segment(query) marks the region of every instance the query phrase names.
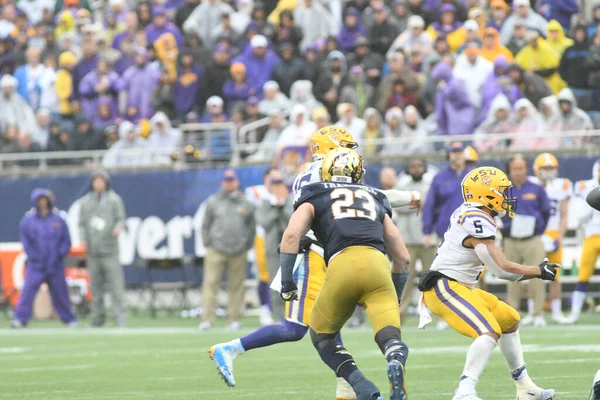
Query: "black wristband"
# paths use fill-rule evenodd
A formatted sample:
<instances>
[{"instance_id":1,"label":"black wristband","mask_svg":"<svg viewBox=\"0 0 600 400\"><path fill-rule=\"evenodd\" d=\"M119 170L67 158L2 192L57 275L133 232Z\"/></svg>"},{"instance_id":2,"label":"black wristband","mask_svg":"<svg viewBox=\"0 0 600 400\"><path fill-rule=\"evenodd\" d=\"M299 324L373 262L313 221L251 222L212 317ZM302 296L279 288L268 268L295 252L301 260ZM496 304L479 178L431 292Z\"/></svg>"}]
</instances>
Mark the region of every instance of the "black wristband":
<instances>
[{"instance_id":1,"label":"black wristband","mask_svg":"<svg viewBox=\"0 0 600 400\"><path fill-rule=\"evenodd\" d=\"M293 271L296 260L298 254L294 253L287 253L281 252L280 255L281 277L282 282L287 281L293 281Z\"/></svg>"}]
</instances>

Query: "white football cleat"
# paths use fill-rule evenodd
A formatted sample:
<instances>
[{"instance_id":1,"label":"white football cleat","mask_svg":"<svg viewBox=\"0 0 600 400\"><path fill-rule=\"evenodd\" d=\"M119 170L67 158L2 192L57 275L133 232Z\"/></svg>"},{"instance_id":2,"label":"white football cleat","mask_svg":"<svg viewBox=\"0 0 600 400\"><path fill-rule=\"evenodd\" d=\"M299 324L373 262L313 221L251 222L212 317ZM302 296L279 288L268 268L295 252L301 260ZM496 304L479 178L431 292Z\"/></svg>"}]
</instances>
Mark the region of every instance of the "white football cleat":
<instances>
[{"instance_id":1,"label":"white football cleat","mask_svg":"<svg viewBox=\"0 0 600 400\"><path fill-rule=\"evenodd\" d=\"M552 314L552 321L556 323L561 325L569 323L568 322L567 317L566 317L561 313L557 313L559 314Z\"/></svg>"},{"instance_id":2,"label":"white football cleat","mask_svg":"<svg viewBox=\"0 0 600 400\"><path fill-rule=\"evenodd\" d=\"M460 389L457 389L454 396L451 400L482 400L481 398L477 396L476 392L461 392Z\"/></svg>"},{"instance_id":3,"label":"white football cleat","mask_svg":"<svg viewBox=\"0 0 600 400\"><path fill-rule=\"evenodd\" d=\"M444 331L448 329L449 329L449 325L442 319L439 319L436 325L436 329L439 331Z\"/></svg>"},{"instance_id":4,"label":"white football cleat","mask_svg":"<svg viewBox=\"0 0 600 400\"><path fill-rule=\"evenodd\" d=\"M547 323L543 315L538 315L533 318L533 327L538 328L545 328L547 325Z\"/></svg>"},{"instance_id":5,"label":"white football cleat","mask_svg":"<svg viewBox=\"0 0 600 400\"><path fill-rule=\"evenodd\" d=\"M260 307L259 312L259 322L261 326L265 326L272 325L274 322L271 311L268 305L264 305Z\"/></svg>"},{"instance_id":6,"label":"white football cleat","mask_svg":"<svg viewBox=\"0 0 600 400\"><path fill-rule=\"evenodd\" d=\"M227 329L230 330L239 330L241 327L241 323L238 321L232 321L227 325Z\"/></svg>"},{"instance_id":7,"label":"white football cleat","mask_svg":"<svg viewBox=\"0 0 600 400\"><path fill-rule=\"evenodd\" d=\"M207 321L204 321L200 323L198 327L201 331L205 331L210 329L212 328L212 324L211 323Z\"/></svg>"},{"instance_id":8,"label":"white football cleat","mask_svg":"<svg viewBox=\"0 0 600 400\"><path fill-rule=\"evenodd\" d=\"M337 379L336 400L356 400L356 395L351 385L342 377L338 377Z\"/></svg>"},{"instance_id":9,"label":"white football cleat","mask_svg":"<svg viewBox=\"0 0 600 400\"><path fill-rule=\"evenodd\" d=\"M596 374L593 382L593 386L591 391L589 400L600 400L600 370L598 370Z\"/></svg>"},{"instance_id":10,"label":"white football cleat","mask_svg":"<svg viewBox=\"0 0 600 400\"><path fill-rule=\"evenodd\" d=\"M529 325L533 324L534 320L534 318L532 314L528 314L528 315L521 319L519 323L521 325Z\"/></svg>"},{"instance_id":11,"label":"white football cleat","mask_svg":"<svg viewBox=\"0 0 600 400\"><path fill-rule=\"evenodd\" d=\"M579 316L571 313L566 319L565 323L568 324L575 324L578 322Z\"/></svg>"},{"instance_id":12,"label":"white football cleat","mask_svg":"<svg viewBox=\"0 0 600 400\"><path fill-rule=\"evenodd\" d=\"M536 386L531 386L527 388L519 389L518 388L516 400L550 400L554 398L555 392L553 389L542 389Z\"/></svg>"}]
</instances>

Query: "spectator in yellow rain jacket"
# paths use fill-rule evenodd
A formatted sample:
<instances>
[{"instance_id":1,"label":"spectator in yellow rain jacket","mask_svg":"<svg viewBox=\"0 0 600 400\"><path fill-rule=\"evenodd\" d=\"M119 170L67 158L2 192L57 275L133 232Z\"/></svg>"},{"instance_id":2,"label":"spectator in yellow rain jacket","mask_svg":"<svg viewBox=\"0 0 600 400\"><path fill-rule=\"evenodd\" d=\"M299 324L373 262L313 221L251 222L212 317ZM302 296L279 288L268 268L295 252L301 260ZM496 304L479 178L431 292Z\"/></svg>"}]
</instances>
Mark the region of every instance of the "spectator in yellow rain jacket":
<instances>
[{"instance_id":1,"label":"spectator in yellow rain jacket","mask_svg":"<svg viewBox=\"0 0 600 400\"><path fill-rule=\"evenodd\" d=\"M60 14L58 21L57 26L54 31L56 41L60 41L63 36L68 33L75 33L76 31L75 17L71 11L67 10Z\"/></svg>"},{"instance_id":2,"label":"spectator in yellow rain jacket","mask_svg":"<svg viewBox=\"0 0 600 400\"><path fill-rule=\"evenodd\" d=\"M544 79L554 94L558 94L566 85L558 73L558 69L560 62L560 58L553 48L542 38L540 38L537 31L532 30L527 32L526 37L527 45L516 55L515 62L524 70L533 72L544 78Z\"/></svg>"},{"instance_id":3,"label":"spectator in yellow rain jacket","mask_svg":"<svg viewBox=\"0 0 600 400\"><path fill-rule=\"evenodd\" d=\"M427 30L433 41L439 36L445 36L451 53L455 53L459 47L464 44L466 37L466 31L460 22L456 20L456 9L454 5L450 4L443 4L440 9L440 20L432 23Z\"/></svg>"},{"instance_id":4,"label":"spectator in yellow rain jacket","mask_svg":"<svg viewBox=\"0 0 600 400\"><path fill-rule=\"evenodd\" d=\"M510 50L504 46L500 42L500 34L494 27L489 27L485 29L482 43L482 47L480 52L480 56L489 61L494 62L498 56L503 55L509 62L513 61L514 57Z\"/></svg>"},{"instance_id":5,"label":"spectator in yellow rain jacket","mask_svg":"<svg viewBox=\"0 0 600 400\"><path fill-rule=\"evenodd\" d=\"M171 33L168 32L161 35L154 44L157 57L166 68L171 82L175 82L177 75L177 61L179 53L175 36Z\"/></svg>"},{"instance_id":6,"label":"spectator in yellow rain jacket","mask_svg":"<svg viewBox=\"0 0 600 400\"><path fill-rule=\"evenodd\" d=\"M563 28L560 23L556 20L551 20L547 27L547 42L555 51L558 55L559 59L567 48L574 44L572 39L566 37Z\"/></svg>"},{"instance_id":7,"label":"spectator in yellow rain jacket","mask_svg":"<svg viewBox=\"0 0 600 400\"><path fill-rule=\"evenodd\" d=\"M75 111L72 106L70 97L73 92L73 87L72 70L76 64L77 60L74 54L70 52L63 52L59 57L59 69L56 74L55 88L59 102L59 106L58 110L62 117L67 117L72 116Z\"/></svg>"}]
</instances>

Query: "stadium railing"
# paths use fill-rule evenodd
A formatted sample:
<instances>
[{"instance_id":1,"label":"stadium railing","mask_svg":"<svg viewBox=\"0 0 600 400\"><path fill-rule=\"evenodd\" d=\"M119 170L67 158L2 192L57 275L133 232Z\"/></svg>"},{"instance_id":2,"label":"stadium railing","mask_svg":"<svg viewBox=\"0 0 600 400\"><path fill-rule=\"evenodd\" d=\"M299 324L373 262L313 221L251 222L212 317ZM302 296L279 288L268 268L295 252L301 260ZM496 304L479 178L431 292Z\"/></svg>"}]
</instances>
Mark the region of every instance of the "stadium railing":
<instances>
[{"instance_id":1,"label":"stadium railing","mask_svg":"<svg viewBox=\"0 0 600 400\"><path fill-rule=\"evenodd\" d=\"M184 124L180 126L186 145L177 149L173 152L167 152L162 148L148 148L120 150L119 155L130 160L116 165L107 165L105 158L112 150L20 153L10 153L0 154L0 174L4 175L49 172L73 171L73 169L95 168L102 166L112 169L172 169L185 168L191 161L234 166L270 163L272 158L249 157L243 158L241 153L250 154L258 148L272 150L273 154L278 150L277 143L244 144L238 139L251 130L264 125L264 119L242 127L238 132L234 123L204 123ZM493 143L489 150L480 152L480 158L491 159L505 159L508 155L517 152L527 155L535 155L543 151L550 151L558 155L576 154L589 156L600 155L600 129L591 131L577 131L518 134L511 133L501 134L469 135L383 138L362 140L359 150L367 161L402 161L417 155L431 161L439 160L445 158L445 149L451 142L460 141L467 144L478 143ZM552 147L537 147L531 142L549 138L554 139L555 143ZM521 145L518 149L511 148L507 143L518 139ZM418 151L409 150L416 140L420 141ZM378 152L368 153L368 148L378 148Z\"/></svg>"}]
</instances>

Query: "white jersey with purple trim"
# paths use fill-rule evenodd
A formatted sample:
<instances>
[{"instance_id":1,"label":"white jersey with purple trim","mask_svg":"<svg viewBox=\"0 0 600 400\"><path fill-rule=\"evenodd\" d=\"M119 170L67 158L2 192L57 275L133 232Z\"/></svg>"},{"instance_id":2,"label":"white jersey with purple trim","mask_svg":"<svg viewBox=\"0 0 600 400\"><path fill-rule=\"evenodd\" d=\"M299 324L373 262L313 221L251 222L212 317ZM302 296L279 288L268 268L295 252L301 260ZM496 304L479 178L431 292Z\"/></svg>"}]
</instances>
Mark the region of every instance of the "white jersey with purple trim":
<instances>
[{"instance_id":1,"label":"white jersey with purple trim","mask_svg":"<svg viewBox=\"0 0 600 400\"><path fill-rule=\"evenodd\" d=\"M529 177L529 180L534 183L544 186L550 203L550 217L546 227L546 231L559 231L561 222L560 211L560 204L562 201L571 197L573 193L573 186L570 180L566 178L556 178L547 181L545 187L538 177Z\"/></svg>"},{"instance_id":2,"label":"white jersey with purple trim","mask_svg":"<svg viewBox=\"0 0 600 400\"><path fill-rule=\"evenodd\" d=\"M588 213L585 214L583 221L585 238L595 235L600 235L600 211L598 211L586 204ZM590 180L583 180L576 183L574 187L574 194L582 199L586 199L587 196L592 189L598 186L598 179L595 178Z\"/></svg>"},{"instance_id":3,"label":"white jersey with purple trim","mask_svg":"<svg viewBox=\"0 0 600 400\"><path fill-rule=\"evenodd\" d=\"M439 247L430 270L437 271L469 287L474 287L484 267L474 249L463 246L465 240L471 237L482 239L495 239L497 227L493 218L484 211L469 203L464 203L455 210L451 217L449 226Z\"/></svg>"},{"instance_id":4,"label":"white jersey with purple trim","mask_svg":"<svg viewBox=\"0 0 600 400\"><path fill-rule=\"evenodd\" d=\"M317 160L319 161L314 161L307 165L307 166L302 172L298 174L294 181L292 185L292 192L295 204L298 195L300 197L302 187L311 183L321 182L321 170L322 160ZM310 246L312 250L323 256L324 254L323 248L314 244ZM309 230L306 235L312 239L316 242L317 240L312 230Z\"/></svg>"}]
</instances>

